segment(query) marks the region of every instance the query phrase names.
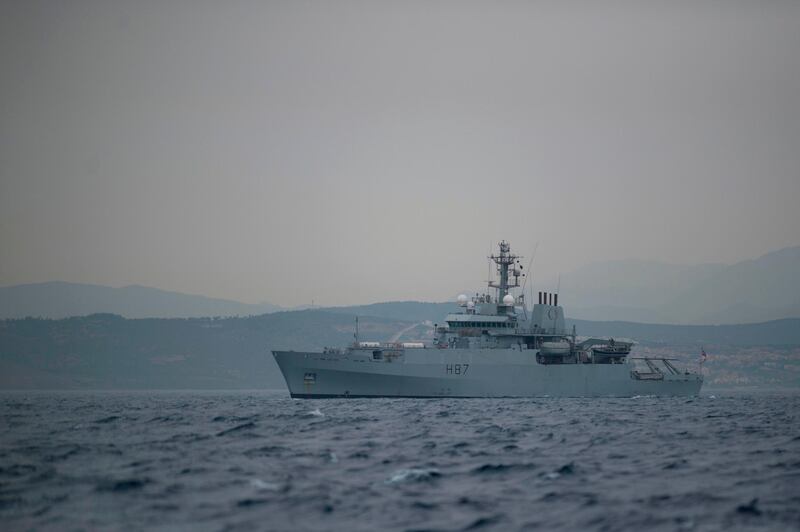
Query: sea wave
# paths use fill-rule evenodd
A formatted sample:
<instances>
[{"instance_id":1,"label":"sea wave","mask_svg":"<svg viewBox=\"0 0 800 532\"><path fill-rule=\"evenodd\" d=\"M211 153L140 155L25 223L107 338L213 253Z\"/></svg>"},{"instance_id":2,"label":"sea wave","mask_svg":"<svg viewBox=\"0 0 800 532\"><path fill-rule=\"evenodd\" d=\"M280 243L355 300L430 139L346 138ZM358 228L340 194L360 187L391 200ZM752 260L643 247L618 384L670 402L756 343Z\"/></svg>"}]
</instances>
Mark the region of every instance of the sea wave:
<instances>
[{"instance_id":1,"label":"sea wave","mask_svg":"<svg viewBox=\"0 0 800 532\"><path fill-rule=\"evenodd\" d=\"M800 394L715 394L716 397L607 399L432 399L295 401L285 394L256 392L29 393L0 393L0 519L4 530L81 529L438 530L790 530L800 522L800 438L797 434Z\"/></svg>"}]
</instances>

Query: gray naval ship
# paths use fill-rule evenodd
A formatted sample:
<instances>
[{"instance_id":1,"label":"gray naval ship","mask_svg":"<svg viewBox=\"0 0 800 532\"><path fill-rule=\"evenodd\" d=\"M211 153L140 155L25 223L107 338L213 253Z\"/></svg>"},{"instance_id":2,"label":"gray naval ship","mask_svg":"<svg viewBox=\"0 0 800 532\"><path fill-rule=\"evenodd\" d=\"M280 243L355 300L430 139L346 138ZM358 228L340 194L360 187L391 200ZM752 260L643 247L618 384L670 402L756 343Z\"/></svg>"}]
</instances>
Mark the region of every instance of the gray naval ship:
<instances>
[{"instance_id":1,"label":"gray naval ship","mask_svg":"<svg viewBox=\"0 0 800 532\"><path fill-rule=\"evenodd\" d=\"M629 356L633 342L602 338L578 338L574 326L570 332L565 327L564 309L558 304L558 295L539 291L538 302L528 309L523 294L511 295L525 275L518 256L513 254L509 244L504 241L499 244L499 253L489 257L497 266L497 280L488 282L491 293L458 296L459 311L448 315L444 326L435 325L433 343L359 341L358 332L352 346L339 349L327 348L320 352L272 351L293 398L398 397L623 397L640 395L681 396L698 395L703 382L702 374L678 368L674 359Z\"/></svg>"}]
</instances>

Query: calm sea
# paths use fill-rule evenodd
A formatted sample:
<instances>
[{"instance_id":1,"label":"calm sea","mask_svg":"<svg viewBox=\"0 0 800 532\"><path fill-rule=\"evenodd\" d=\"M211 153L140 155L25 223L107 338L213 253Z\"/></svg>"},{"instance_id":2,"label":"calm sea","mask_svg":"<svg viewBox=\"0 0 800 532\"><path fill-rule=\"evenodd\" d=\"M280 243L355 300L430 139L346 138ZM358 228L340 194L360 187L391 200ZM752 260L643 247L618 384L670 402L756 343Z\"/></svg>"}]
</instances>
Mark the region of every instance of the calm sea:
<instances>
[{"instance_id":1,"label":"calm sea","mask_svg":"<svg viewBox=\"0 0 800 532\"><path fill-rule=\"evenodd\" d=\"M466 400L291 400L285 392L188 392L5 392L0 395L0 522L3 530L39 529L318 530L800 530L800 394L705 393L697 398Z\"/></svg>"}]
</instances>

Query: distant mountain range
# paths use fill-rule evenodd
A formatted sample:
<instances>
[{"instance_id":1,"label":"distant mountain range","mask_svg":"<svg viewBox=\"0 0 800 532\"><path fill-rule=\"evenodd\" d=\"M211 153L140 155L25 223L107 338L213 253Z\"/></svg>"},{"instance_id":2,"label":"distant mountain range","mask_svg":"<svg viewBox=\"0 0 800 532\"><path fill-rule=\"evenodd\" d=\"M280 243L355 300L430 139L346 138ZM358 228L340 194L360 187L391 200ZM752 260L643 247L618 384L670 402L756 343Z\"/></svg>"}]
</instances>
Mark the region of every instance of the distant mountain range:
<instances>
[{"instance_id":1,"label":"distant mountain range","mask_svg":"<svg viewBox=\"0 0 800 532\"><path fill-rule=\"evenodd\" d=\"M691 266L634 260L623 260L590 264L561 277L560 299L569 317L591 320L620 320L653 323L690 324L751 323L800 316L800 245L773 252L756 259L740 262L732 265L708 264ZM548 285L555 287L557 283L550 281Z\"/></svg>"},{"instance_id":2,"label":"distant mountain range","mask_svg":"<svg viewBox=\"0 0 800 532\"><path fill-rule=\"evenodd\" d=\"M355 316L359 316L360 337L375 340L431 340L431 323L442 323L446 314L458 309L453 302L431 303L409 301L286 312L271 304L256 305L137 286L119 288L58 282L0 288L0 388L248 388L283 387L282 379L269 352L271 348L302 350L344 345L353 340ZM579 334L636 339L636 353L675 356L691 363L703 345L710 355L706 368L711 386L800 387L800 318L767 320L800 316L800 246L775 252L753 260L731 265L680 266L632 260L591 264L561 278L561 303L566 306L569 326L576 325ZM741 325L707 325L716 322L764 322ZM28 316L49 319L19 319Z\"/></svg>"},{"instance_id":3,"label":"distant mountain range","mask_svg":"<svg viewBox=\"0 0 800 532\"><path fill-rule=\"evenodd\" d=\"M118 288L97 285L60 282L48 282L5 287L0 287L0 318L42 317L55 319L99 313L109 313L131 318L148 318L238 316L258 315L283 310L279 307L268 303L258 304L248 304L235 301L181 293L134 285Z\"/></svg>"},{"instance_id":4,"label":"distant mountain range","mask_svg":"<svg viewBox=\"0 0 800 532\"><path fill-rule=\"evenodd\" d=\"M565 306L567 316L574 319L673 324L702 324L753 323L800 316L800 245L773 252L756 259L732 264L677 265L637 260L625 260L594 263L562 276L559 302ZM95 285L59 282L0 287L0 318L41 317L53 319L99 313L112 313L128 318L177 317L249 316L287 310L272 304L249 304L140 286L117 288ZM422 319L439 322L456 307L452 303L387 302L368 305L328 308L333 312L374 316L411 321ZM556 287L556 281L548 281L535 287Z\"/></svg>"}]
</instances>

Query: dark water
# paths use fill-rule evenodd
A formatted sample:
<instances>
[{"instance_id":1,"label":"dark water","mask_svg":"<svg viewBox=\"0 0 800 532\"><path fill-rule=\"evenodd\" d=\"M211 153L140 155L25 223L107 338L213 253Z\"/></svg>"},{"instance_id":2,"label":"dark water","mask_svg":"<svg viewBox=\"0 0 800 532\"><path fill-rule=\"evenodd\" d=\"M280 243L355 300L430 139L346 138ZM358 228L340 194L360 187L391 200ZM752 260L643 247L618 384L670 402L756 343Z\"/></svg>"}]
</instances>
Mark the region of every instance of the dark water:
<instances>
[{"instance_id":1,"label":"dark water","mask_svg":"<svg viewBox=\"0 0 800 532\"><path fill-rule=\"evenodd\" d=\"M611 400L357 400L293 401L282 393L254 392L6 393L0 394L0 521L4 530L35 529L356 530L798 530L800 524L800 395L734 394L677 399L638 398Z\"/></svg>"}]
</instances>

